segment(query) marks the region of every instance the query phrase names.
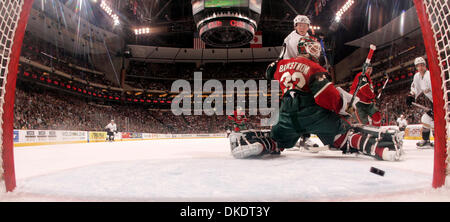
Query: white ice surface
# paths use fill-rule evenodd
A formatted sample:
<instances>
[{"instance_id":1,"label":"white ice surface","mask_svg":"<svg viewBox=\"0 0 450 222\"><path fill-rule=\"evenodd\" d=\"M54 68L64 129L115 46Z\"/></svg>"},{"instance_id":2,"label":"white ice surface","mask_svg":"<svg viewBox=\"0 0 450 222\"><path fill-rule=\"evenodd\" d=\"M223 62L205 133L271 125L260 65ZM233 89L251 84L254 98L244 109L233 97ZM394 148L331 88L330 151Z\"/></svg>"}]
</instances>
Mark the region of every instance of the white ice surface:
<instances>
[{"instance_id":1,"label":"white ice surface","mask_svg":"<svg viewBox=\"0 0 450 222\"><path fill-rule=\"evenodd\" d=\"M419 150L415 148L416 141L405 141L405 160L398 162L379 161L363 155L343 155L339 152L329 151L314 154L297 151L285 151L279 156L268 156L263 158L242 160L234 159L229 153L229 144L227 139L175 139L171 140L158 140L123 142L40 146L15 148L15 156L17 187L13 193L0 194L0 201L450 201L450 188L432 189L433 149ZM368 172L372 166L385 171L385 175L381 176Z\"/></svg>"}]
</instances>

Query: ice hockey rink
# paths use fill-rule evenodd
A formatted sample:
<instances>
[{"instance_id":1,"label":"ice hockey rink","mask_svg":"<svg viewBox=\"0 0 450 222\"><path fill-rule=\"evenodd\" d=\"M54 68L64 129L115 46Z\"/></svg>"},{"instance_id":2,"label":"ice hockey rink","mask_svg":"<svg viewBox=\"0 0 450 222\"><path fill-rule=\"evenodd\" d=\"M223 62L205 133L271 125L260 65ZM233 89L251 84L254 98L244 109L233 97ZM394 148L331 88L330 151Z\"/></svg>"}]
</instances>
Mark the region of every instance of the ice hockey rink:
<instances>
[{"instance_id":1,"label":"ice hockey rink","mask_svg":"<svg viewBox=\"0 0 450 222\"><path fill-rule=\"evenodd\" d=\"M336 151L324 151L316 154L299 151L286 151L278 156L268 156L252 159L235 159L230 155L228 139L224 138L212 139L172 139L118 142L111 142L19 147L15 147L15 156L17 187L13 193L0 194L0 201L55 201L59 202L110 201L118 202L153 201L317 201L450 201L450 189L445 187L438 189L431 189L433 161L433 149L418 150L415 146L416 141L404 140L405 160L398 162L390 162L378 161L367 156L350 154L346 155ZM385 171L385 176L380 176L370 172L371 166Z\"/></svg>"}]
</instances>

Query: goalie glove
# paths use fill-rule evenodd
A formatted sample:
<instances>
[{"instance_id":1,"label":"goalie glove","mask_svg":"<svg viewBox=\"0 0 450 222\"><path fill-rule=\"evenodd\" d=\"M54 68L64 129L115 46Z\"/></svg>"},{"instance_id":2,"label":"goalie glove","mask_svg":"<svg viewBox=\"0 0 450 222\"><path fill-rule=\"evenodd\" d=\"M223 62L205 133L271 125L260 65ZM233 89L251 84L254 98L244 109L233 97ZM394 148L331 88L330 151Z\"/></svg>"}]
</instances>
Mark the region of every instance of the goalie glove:
<instances>
[{"instance_id":1,"label":"goalie glove","mask_svg":"<svg viewBox=\"0 0 450 222\"><path fill-rule=\"evenodd\" d=\"M359 98L355 96L355 97L352 104L349 104L352 98L352 95L340 87L336 87L340 94L342 99L342 107L339 113L340 114L344 116L351 116L356 108L356 103L360 102L359 101Z\"/></svg>"},{"instance_id":2,"label":"goalie glove","mask_svg":"<svg viewBox=\"0 0 450 222\"><path fill-rule=\"evenodd\" d=\"M429 115L434 121L434 115L433 108L430 109L430 110L426 112L428 116Z\"/></svg>"},{"instance_id":3,"label":"goalie glove","mask_svg":"<svg viewBox=\"0 0 450 222\"><path fill-rule=\"evenodd\" d=\"M414 95L410 94L408 94L408 96L406 98L406 103L408 107L411 107L413 102L415 102L415 98Z\"/></svg>"}]
</instances>

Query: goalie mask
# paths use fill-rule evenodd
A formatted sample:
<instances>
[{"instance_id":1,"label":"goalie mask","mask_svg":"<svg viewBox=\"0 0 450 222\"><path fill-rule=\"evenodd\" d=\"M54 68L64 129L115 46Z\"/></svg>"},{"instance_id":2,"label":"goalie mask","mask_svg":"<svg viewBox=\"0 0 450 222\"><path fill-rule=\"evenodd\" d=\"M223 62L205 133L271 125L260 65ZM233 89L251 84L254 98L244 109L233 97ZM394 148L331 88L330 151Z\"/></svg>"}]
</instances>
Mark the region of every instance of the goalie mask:
<instances>
[{"instance_id":1,"label":"goalie mask","mask_svg":"<svg viewBox=\"0 0 450 222\"><path fill-rule=\"evenodd\" d=\"M321 45L315 38L311 37L301 37L298 44L298 49L299 55L305 54L310 55L312 59L316 62L318 63L321 52Z\"/></svg>"}]
</instances>

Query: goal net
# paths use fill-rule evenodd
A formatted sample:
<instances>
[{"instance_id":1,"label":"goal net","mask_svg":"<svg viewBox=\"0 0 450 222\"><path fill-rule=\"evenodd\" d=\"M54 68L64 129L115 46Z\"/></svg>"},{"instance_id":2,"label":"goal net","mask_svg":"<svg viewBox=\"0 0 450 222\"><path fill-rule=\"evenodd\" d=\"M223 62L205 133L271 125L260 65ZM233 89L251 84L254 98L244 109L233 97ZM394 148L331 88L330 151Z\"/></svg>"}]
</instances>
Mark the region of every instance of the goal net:
<instances>
[{"instance_id":1,"label":"goal net","mask_svg":"<svg viewBox=\"0 0 450 222\"><path fill-rule=\"evenodd\" d=\"M13 152L13 120L15 92L15 88L17 76L17 70L23 38L33 0L9 0L5 1L0 1L0 117L0 152L1 156L0 161L0 191L12 191L15 187L14 161Z\"/></svg>"},{"instance_id":2,"label":"goal net","mask_svg":"<svg viewBox=\"0 0 450 222\"><path fill-rule=\"evenodd\" d=\"M428 60L428 65L431 76L433 99L433 107L435 126L434 134L435 138L434 164L433 181L432 186L436 188L445 185L445 181L450 172L450 167L448 163L450 159L448 155L450 150L449 131L450 116L449 111L450 79L450 71L449 67L450 53L450 0L414 0L415 5L421 27Z\"/></svg>"}]
</instances>

